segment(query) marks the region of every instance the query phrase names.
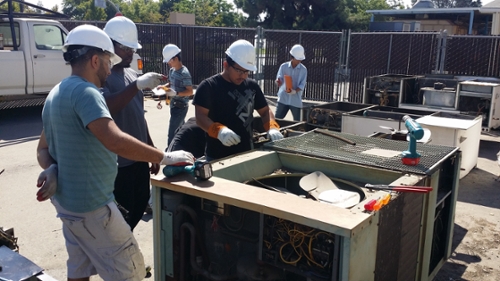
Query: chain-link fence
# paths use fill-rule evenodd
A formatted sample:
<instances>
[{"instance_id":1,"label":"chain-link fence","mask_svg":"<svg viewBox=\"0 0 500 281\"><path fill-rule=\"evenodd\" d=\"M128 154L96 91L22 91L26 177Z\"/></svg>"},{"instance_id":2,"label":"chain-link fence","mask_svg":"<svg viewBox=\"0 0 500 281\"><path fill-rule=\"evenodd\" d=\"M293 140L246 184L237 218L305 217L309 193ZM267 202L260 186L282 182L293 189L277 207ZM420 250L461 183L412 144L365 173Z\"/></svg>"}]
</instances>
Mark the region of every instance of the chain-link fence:
<instances>
[{"instance_id":1,"label":"chain-link fence","mask_svg":"<svg viewBox=\"0 0 500 281\"><path fill-rule=\"evenodd\" d=\"M431 73L435 68L436 57L437 33L383 33L352 33L349 51L349 90L348 99L352 102L363 102L363 96L362 98L364 84L363 83L365 77L389 73L394 74L421 75Z\"/></svg>"},{"instance_id":2,"label":"chain-link fence","mask_svg":"<svg viewBox=\"0 0 500 281\"><path fill-rule=\"evenodd\" d=\"M449 74L469 76L478 76L499 77L500 73L500 66L499 62L500 56L500 37L494 36L464 36L454 35L443 39L447 41L446 42L444 69Z\"/></svg>"},{"instance_id":3,"label":"chain-link fence","mask_svg":"<svg viewBox=\"0 0 500 281\"><path fill-rule=\"evenodd\" d=\"M295 44L300 44L304 47L306 59L304 63L308 70L307 85L304 92L304 98L311 100L331 101L335 98L334 94L335 85L334 83L335 71L339 58L339 50L341 33L337 32L319 32L297 31L293 32L280 30L266 30L264 34L265 42L264 46L263 67L263 90L266 94L276 96L278 88L275 82L277 73L281 64L290 60L290 49Z\"/></svg>"},{"instance_id":4,"label":"chain-link fence","mask_svg":"<svg viewBox=\"0 0 500 281\"><path fill-rule=\"evenodd\" d=\"M290 59L289 50L295 44L301 44L305 49L307 58L303 62L308 70L307 84L304 94L304 100L328 101L343 100L353 102L363 102L364 78L372 76L388 74L423 75L434 73L445 73L466 76L479 76L498 77L500 73L500 37L492 36L448 36L444 33L410 32L389 32L371 33L329 32L286 30L268 30L248 28L223 28L139 23L137 26L142 47L138 52L144 63L144 72L153 71L163 73L168 72L168 66L162 62L162 48L169 43L177 44L182 50L182 62L191 72L194 84L198 84L204 79L222 71L222 65L227 47L237 39L245 39L255 44L258 66L258 71L251 76L258 80L265 94L272 96L277 95L276 75L280 65ZM88 21L63 21L62 22L68 30L84 23L91 24L103 28L106 22Z\"/></svg>"}]
</instances>

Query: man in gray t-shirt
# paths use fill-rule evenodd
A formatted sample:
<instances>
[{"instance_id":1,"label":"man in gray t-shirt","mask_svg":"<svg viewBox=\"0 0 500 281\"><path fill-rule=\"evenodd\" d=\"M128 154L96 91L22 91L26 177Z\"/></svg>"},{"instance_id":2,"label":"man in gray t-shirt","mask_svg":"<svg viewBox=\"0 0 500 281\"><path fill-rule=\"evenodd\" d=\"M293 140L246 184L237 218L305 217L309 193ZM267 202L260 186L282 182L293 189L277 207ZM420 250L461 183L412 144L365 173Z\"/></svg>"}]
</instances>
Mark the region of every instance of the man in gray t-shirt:
<instances>
[{"instance_id":1,"label":"man in gray t-shirt","mask_svg":"<svg viewBox=\"0 0 500 281\"><path fill-rule=\"evenodd\" d=\"M124 17L115 17L106 24L104 30L111 38L117 55L122 58L122 62L113 67L103 89L103 93L112 116L115 122L121 130L131 135L144 143L154 147L153 141L150 137L144 113L144 97L143 92L134 86L138 76L137 72L130 68L134 52L141 47L137 40L137 30L135 24L130 20ZM159 164L135 161L122 157L118 157L118 173L115 180L114 189L114 195L117 202L124 210L125 219L133 230L141 219L147 206L150 195L150 173L155 174L159 173Z\"/></svg>"},{"instance_id":2,"label":"man in gray t-shirt","mask_svg":"<svg viewBox=\"0 0 500 281\"><path fill-rule=\"evenodd\" d=\"M182 126L185 122L185 118L187 114L189 103L189 98L193 95L192 78L188 69L183 65L181 57L181 50L175 44L169 44L164 47L163 52L164 62L167 63L170 68L169 73L169 82L167 86L173 89L174 96L171 97L170 108L170 119L169 123L167 147L169 146L173 139L178 128Z\"/></svg>"}]
</instances>

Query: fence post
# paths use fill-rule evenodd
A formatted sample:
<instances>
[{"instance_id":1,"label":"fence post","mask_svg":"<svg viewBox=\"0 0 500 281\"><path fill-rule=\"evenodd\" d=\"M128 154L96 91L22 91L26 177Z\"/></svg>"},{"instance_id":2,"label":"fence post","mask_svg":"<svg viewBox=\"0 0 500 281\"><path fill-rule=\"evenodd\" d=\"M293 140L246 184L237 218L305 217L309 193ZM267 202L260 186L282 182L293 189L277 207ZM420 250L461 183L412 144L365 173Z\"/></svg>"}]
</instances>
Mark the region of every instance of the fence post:
<instances>
[{"instance_id":1,"label":"fence post","mask_svg":"<svg viewBox=\"0 0 500 281\"><path fill-rule=\"evenodd\" d=\"M264 29L260 26L259 25L256 29L256 49L255 47L256 53L256 64L257 70L255 74L254 75L254 79L258 82L261 87L263 87L263 85L261 85L263 81L263 69L261 59L261 55L263 51L263 49Z\"/></svg>"},{"instance_id":2,"label":"fence post","mask_svg":"<svg viewBox=\"0 0 500 281\"><path fill-rule=\"evenodd\" d=\"M178 47L182 50L182 25L179 25L178 28Z\"/></svg>"},{"instance_id":3,"label":"fence post","mask_svg":"<svg viewBox=\"0 0 500 281\"><path fill-rule=\"evenodd\" d=\"M444 30L443 33L443 42L441 48L441 54L440 63L439 74L445 74L444 68L445 68L446 47L447 43L447 30Z\"/></svg>"},{"instance_id":4,"label":"fence post","mask_svg":"<svg viewBox=\"0 0 500 281\"><path fill-rule=\"evenodd\" d=\"M435 73L437 74L439 70L440 57L442 41L442 33L441 31L438 35L437 41L436 54L436 60L434 72Z\"/></svg>"},{"instance_id":5,"label":"fence post","mask_svg":"<svg viewBox=\"0 0 500 281\"><path fill-rule=\"evenodd\" d=\"M348 90L348 84L347 86L348 78L348 71L350 42L350 38L351 30L342 30L342 36L341 34L339 53L340 51L339 57L339 61L335 72L334 83L336 83L336 88L334 98L337 101L343 101Z\"/></svg>"},{"instance_id":6,"label":"fence post","mask_svg":"<svg viewBox=\"0 0 500 281\"><path fill-rule=\"evenodd\" d=\"M444 74L444 68L446 52L447 31L446 30L439 32L436 60L435 73L438 74Z\"/></svg>"},{"instance_id":7,"label":"fence post","mask_svg":"<svg viewBox=\"0 0 500 281\"><path fill-rule=\"evenodd\" d=\"M390 42L389 46L388 55L387 68L386 73L390 73L390 68L391 56L392 48L393 34L391 34L390 37Z\"/></svg>"}]
</instances>

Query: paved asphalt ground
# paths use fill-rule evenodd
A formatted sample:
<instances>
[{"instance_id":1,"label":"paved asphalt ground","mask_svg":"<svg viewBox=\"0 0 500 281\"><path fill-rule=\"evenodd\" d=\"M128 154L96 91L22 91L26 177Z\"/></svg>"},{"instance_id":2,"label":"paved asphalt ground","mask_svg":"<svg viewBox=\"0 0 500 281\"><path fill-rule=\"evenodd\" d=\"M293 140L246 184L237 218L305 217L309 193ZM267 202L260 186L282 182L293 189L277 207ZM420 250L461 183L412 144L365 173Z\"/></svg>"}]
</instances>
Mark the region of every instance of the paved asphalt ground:
<instances>
[{"instance_id":1,"label":"paved asphalt ground","mask_svg":"<svg viewBox=\"0 0 500 281\"><path fill-rule=\"evenodd\" d=\"M0 227L7 229L13 227L17 236L21 254L43 268L47 274L58 280L66 280L66 268L65 263L67 256L64 245L60 220L55 217L55 210L49 202L37 202L36 197L36 180L41 169L36 162L36 147L41 128L41 107L0 111L0 171L5 170L0 176ZM464 256L471 256L471 251L460 247L468 242L467 237L476 232L470 224L470 215L481 218L494 233L500 233L500 193L499 184L494 181L500 170L496 163L495 153L500 149L497 137L482 135L481 150L477 169L461 181L461 192L457 206L457 217L455 221L456 237L454 244L453 259L445 265L446 270L442 270L438 276L440 280L500 280L499 243L488 244L492 247L491 254L474 253L479 259L463 259ZM165 104L162 110L157 110L157 101L147 100L145 104L146 115L151 135L157 147L165 149L168 127L169 111ZM134 233L142 249L147 264L153 265L153 241L151 216L145 215L137 227ZM486 270L491 270L489 275L478 279L472 278L461 279L473 270ZM194 116L194 109L191 104L188 117ZM90 280L102 280L96 276ZM290 114L285 118L292 120ZM474 196L478 191L480 196ZM478 269L478 264L484 268Z\"/></svg>"}]
</instances>

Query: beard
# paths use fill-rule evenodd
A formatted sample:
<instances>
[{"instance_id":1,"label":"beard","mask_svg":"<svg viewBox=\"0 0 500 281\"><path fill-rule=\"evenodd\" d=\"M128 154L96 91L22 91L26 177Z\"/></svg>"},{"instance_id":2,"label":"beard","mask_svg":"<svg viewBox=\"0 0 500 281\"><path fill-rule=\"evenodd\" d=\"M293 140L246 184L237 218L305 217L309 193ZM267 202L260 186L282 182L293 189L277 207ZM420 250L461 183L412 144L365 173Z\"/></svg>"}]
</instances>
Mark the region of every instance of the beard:
<instances>
[{"instance_id":1,"label":"beard","mask_svg":"<svg viewBox=\"0 0 500 281\"><path fill-rule=\"evenodd\" d=\"M97 75L99 79L101 85L99 85L99 89L100 88L104 87L106 80L108 76L108 71L104 65L102 63L97 72Z\"/></svg>"}]
</instances>

